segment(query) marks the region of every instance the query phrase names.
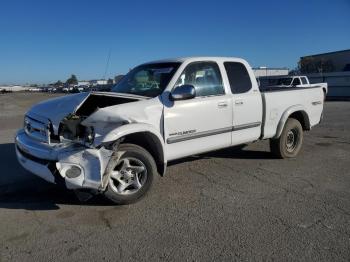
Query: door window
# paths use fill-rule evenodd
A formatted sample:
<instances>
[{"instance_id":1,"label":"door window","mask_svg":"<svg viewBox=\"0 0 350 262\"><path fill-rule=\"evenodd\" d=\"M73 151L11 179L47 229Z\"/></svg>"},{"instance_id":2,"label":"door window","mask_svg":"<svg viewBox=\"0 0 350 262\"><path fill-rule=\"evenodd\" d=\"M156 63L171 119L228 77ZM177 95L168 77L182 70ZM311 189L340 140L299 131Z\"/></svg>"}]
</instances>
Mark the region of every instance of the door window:
<instances>
[{"instance_id":1,"label":"door window","mask_svg":"<svg viewBox=\"0 0 350 262\"><path fill-rule=\"evenodd\" d=\"M307 84L307 81L305 77L303 77L301 78L302 84Z\"/></svg>"},{"instance_id":2,"label":"door window","mask_svg":"<svg viewBox=\"0 0 350 262\"><path fill-rule=\"evenodd\" d=\"M298 78L294 78L292 85L294 86L302 84L300 82L300 79Z\"/></svg>"},{"instance_id":3,"label":"door window","mask_svg":"<svg viewBox=\"0 0 350 262\"><path fill-rule=\"evenodd\" d=\"M177 82L175 86L188 85L194 85L196 92L196 96L207 96L220 95L224 94L224 90L222 82L222 79L219 68L217 64L213 62L197 62L188 65L182 73Z\"/></svg>"}]
</instances>

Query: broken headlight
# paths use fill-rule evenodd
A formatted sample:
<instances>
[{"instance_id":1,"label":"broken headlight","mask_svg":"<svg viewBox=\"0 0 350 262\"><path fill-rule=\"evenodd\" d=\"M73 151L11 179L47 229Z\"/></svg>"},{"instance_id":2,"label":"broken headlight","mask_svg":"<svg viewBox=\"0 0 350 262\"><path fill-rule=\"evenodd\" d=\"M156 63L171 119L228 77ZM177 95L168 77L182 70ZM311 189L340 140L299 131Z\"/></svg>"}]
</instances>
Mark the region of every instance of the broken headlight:
<instances>
[{"instance_id":1,"label":"broken headlight","mask_svg":"<svg viewBox=\"0 0 350 262\"><path fill-rule=\"evenodd\" d=\"M95 136L94 128L92 127L86 127L85 130L85 134L84 139L85 137L84 141L85 140L84 142L89 145L93 144Z\"/></svg>"}]
</instances>

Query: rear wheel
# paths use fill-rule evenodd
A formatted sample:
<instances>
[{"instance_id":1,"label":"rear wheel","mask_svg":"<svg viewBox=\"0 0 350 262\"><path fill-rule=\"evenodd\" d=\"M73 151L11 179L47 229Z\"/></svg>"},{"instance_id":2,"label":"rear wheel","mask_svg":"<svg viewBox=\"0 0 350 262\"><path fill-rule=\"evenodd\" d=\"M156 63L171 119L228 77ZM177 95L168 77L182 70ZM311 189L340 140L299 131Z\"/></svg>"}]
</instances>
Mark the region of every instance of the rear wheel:
<instances>
[{"instance_id":1,"label":"rear wheel","mask_svg":"<svg viewBox=\"0 0 350 262\"><path fill-rule=\"evenodd\" d=\"M155 162L153 158L148 151L141 147L133 144L121 144L117 151L124 152L117 162L113 164L109 176L108 185L106 190L104 193L105 197L117 204L130 204L142 198L150 188L154 179L157 175L157 170Z\"/></svg>"},{"instance_id":2,"label":"rear wheel","mask_svg":"<svg viewBox=\"0 0 350 262\"><path fill-rule=\"evenodd\" d=\"M303 138L303 130L301 125L299 121L293 118L289 118L286 123L284 127L281 135L279 138L270 140L270 146L271 152L280 158L291 158L296 157L300 150L302 146Z\"/></svg>"}]
</instances>

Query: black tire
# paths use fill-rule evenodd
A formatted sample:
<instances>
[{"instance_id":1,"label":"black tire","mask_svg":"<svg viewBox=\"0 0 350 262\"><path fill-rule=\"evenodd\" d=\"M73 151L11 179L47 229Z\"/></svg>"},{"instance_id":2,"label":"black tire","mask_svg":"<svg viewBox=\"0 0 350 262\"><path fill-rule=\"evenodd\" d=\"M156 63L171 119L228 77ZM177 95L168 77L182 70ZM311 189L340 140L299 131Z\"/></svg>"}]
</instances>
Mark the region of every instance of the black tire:
<instances>
[{"instance_id":1,"label":"black tire","mask_svg":"<svg viewBox=\"0 0 350 262\"><path fill-rule=\"evenodd\" d=\"M113 202L119 205L131 204L139 200L144 197L151 187L153 181L157 176L157 169L155 161L149 152L143 148L137 145L133 144L121 144L117 150L121 152L125 152L114 166L117 167L118 165L123 159L128 158L136 159L142 162L146 168L147 174L146 180L142 186L137 192L130 194L124 195L126 194L120 194L116 192L114 185L110 185L110 178L107 187L104 193L104 196Z\"/></svg>"},{"instance_id":2,"label":"black tire","mask_svg":"<svg viewBox=\"0 0 350 262\"><path fill-rule=\"evenodd\" d=\"M301 149L303 140L303 129L299 121L293 118L289 118L287 121L279 138L275 139L270 139L270 148L272 153L279 158L295 158ZM293 143L292 141L293 136Z\"/></svg>"}]
</instances>

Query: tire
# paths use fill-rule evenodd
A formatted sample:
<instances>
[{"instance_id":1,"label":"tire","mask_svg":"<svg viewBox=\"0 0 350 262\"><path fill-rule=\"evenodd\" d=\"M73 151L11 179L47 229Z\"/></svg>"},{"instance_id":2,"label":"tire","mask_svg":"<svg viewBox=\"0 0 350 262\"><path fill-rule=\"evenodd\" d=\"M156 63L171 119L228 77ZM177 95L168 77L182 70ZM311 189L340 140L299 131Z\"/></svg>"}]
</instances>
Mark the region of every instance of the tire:
<instances>
[{"instance_id":1,"label":"tire","mask_svg":"<svg viewBox=\"0 0 350 262\"><path fill-rule=\"evenodd\" d=\"M151 187L154 178L157 177L157 169L155 161L149 152L137 145L131 144L121 144L117 151L124 152L117 162L113 164L112 170L109 176L108 185L103 194L106 198L119 205L130 204L142 199Z\"/></svg>"},{"instance_id":2,"label":"tire","mask_svg":"<svg viewBox=\"0 0 350 262\"><path fill-rule=\"evenodd\" d=\"M293 118L289 118L286 123L280 136L278 139L270 139L270 148L272 153L279 158L292 158L296 157L301 149L303 140L303 129L299 121Z\"/></svg>"}]
</instances>

